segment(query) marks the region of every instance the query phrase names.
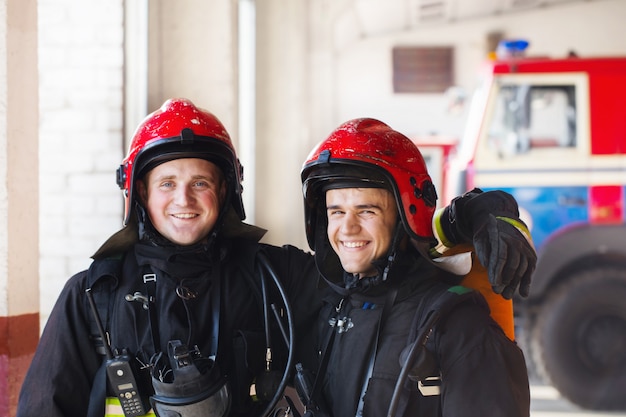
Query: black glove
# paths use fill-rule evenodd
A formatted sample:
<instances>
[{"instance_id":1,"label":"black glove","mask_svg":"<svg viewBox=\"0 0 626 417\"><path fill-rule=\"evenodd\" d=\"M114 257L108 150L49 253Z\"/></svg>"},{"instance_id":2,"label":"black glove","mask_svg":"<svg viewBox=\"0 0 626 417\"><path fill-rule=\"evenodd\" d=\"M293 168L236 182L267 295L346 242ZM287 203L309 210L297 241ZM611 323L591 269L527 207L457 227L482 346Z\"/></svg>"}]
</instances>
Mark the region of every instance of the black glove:
<instances>
[{"instance_id":1,"label":"black glove","mask_svg":"<svg viewBox=\"0 0 626 417\"><path fill-rule=\"evenodd\" d=\"M441 218L441 227L448 241L455 244L471 243L480 263L486 268L493 291L510 300L517 289L522 297L528 297L533 272L536 265L537 257L533 245L519 229L526 230L526 226L519 218L518 205L512 195L502 191L493 191L483 192L477 188L470 192L453 200L450 206L446 207Z\"/></svg>"}]
</instances>

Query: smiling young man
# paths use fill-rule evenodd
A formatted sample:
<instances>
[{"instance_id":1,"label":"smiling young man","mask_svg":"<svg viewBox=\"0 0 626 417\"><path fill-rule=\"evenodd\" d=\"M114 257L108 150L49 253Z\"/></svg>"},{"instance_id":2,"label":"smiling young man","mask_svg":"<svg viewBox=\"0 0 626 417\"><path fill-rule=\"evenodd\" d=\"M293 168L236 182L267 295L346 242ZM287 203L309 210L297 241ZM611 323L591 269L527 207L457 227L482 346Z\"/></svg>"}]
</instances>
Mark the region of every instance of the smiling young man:
<instances>
[{"instance_id":1,"label":"smiling young man","mask_svg":"<svg viewBox=\"0 0 626 417\"><path fill-rule=\"evenodd\" d=\"M285 344L276 323L263 319L266 301L284 305L268 278L263 278L259 267L270 268L283 279L284 289L299 306L292 326L307 327L314 316L314 290L317 273L311 255L293 247L275 247L258 243L265 231L242 222L245 217L241 196L243 171L226 129L214 115L185 99L170 99L138 125L126 157L117 172L117 181L125 196L124 228L109 238L96 253L89 271L82 271L69 279L54 307L21 390L17 416L84 417L157 415L163 417L172 415L213 417L261 415L282 393L275 392L286 363ZM106 340L115 359L106 357L94 317L97 312L100 316ZM272 292L267 298L262 294L266 285ZM95 306L91 308L87 294L92 294ZM267 357L268 348L273 353L271 364ZM273 343L268 346L268 335L273 335Z\"/></svg>"},{"instance_id":2,"label":"smiling young man","mask_svg":"<svg viewBox=\"0 0 626 417\"><path fill-rule=\"evenodd\" d=\"M194 158L186 158L169 161L157 166L147 173L144 179L137 183L139 195L155 228L167 239L176 244L184 246L194 244L207 237L215 224L220 213L221 203L225 199L226 187L222 172L218 166L206 160Z\"/></svg>"},{"instance_id":3,"label":"smiling young man","mask_svg":"<svg viewBox=\"0 0 626 417\"><path fill-rule=\"evenodd\" d=\"M380 121L372 119L356 119L344 123L312 151L302 171L308 241L315 253L316 263L329 288L318 321L318 341L314 348L317 361L315 386L320 387L309 404L315 416L474 417L526 417L530 414L528 378L523 353L492 319L483 297L458 284L462 278L446 272L432 261L430 251L435 243L431 226L436 200L436 194L420 152L410 140ZM431 317L441 317L434 325ZM418 358L407 362L406 357Z\"/></svg>"},{"instance_id":4,"label":"smiling young man","mask_svg":"<svg viewBox=\"0 0 626 417\"><path fill-rule=\"evenodd\" d=\"M326 192L326 201L328 221L327 233L331 246L340 259L343 269L347 272L361 277L372 276L378 273L373 263L384 256L391 245L391 232L397 222L397 213L392 195L384 189L372 188L347 188L345 189L332 189Z\"/></svg>"}]
</instances>

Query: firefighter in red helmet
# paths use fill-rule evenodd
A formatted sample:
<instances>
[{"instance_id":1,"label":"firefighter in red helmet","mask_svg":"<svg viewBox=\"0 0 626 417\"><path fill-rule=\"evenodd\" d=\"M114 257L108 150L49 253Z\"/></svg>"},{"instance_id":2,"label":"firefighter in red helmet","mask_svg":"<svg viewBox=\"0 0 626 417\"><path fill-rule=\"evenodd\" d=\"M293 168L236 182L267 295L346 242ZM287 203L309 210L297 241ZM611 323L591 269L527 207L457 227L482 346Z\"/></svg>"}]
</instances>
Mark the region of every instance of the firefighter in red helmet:
<instances>
[{"instance_id":1,"label":"firefighter in red helmet","mask_svg":"<svg viewBox=\"0 0 626 417\"><path fill-rule=\"evenodd\" d=\"M319 353L315 384L321 387L309 401L310 415L323 416L472 416L483 415L508 417L529 415L529 386L523 353L491 318L485 301L478 293L459 285L461 278L445 271L432 261L430 250L436 243L431 229L437 196L420 152L408 138L376 119L355 119L341 125L313 150L304 165L301 173L305 205L306 233L320 272L329 287L318 321L318 344L314 347Z\"/></svg>"},{"instance_id":2,"label":"firefighter in red helmet","mask_svg":"<svg viewBox=\"0 0 626 417\"><path fill-rule=\"evenodd\" d=\"M17 416L44 415L54 417L130 416L153 415L162 416L209 417L267 415L281 397L291 367L295 324L309 323L313 312L300 309L295 323L287 299L277 295L288 291L299 305L313 305L315 268L311 255L291 246L275 247L258 243L265 230L243 223L245 216L241 195L243 170L226 129L214 115L185 99L170 99L137 127L127 155L116 174L125 199L124 226L100 247L89 270L78 273L68 281L51 314L21 392ZM282 326L287 329L288 345L276 320L263 313L270 304L286 312ZM294 277L284 281L286 288L275 277Z\"/></svg>"},{"instance_id":3,"label":"firefighter in red helmet","mask_svg":"<svg viewBox=\"0 0 626 417\"><path fill-rule=\"evenodd\" d=\"M116 174L125 199L124 227L104 242L94 255L90 269L78 273L67 282L49 318L20 393L17 416L82 417L158 415L194 417L251 416L268 415L280 397L293 369L292 363L298 351L295 339L304 338L317 317L320 300L317 290L318 273L313 256L289 245L279 247L258 243L266 231L246 223L242 199L243 170L226 129L214 115L185 99L170 99L138 126L127 155ZM279 319L268 313L270 305L285 313ZM464 207L446 220L462 214ZM475 218L481 210L469 210Z\"/></svg>"}]
</instances>

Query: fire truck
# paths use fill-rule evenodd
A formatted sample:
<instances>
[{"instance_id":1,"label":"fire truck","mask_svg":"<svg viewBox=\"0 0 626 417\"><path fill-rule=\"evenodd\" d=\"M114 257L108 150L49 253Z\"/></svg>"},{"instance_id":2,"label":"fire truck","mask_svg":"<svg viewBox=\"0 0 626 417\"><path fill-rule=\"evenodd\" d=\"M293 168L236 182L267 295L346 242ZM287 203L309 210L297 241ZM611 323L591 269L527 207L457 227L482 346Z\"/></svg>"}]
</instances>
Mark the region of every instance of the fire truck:
<instances>
[{"instance_id":1,"label":"fire truck","mask_svg":"<svg viewBox=\"0 0 626 417\"><path fill-rule=\"evenodd\" d=\"M418 142L428 157L436 156L431 166L441 183L440 196L444 202L475 187L508 191L518 201L522 218L529 227L539 257L529 297L515 301L516 333L529 363L529 368L550 383L566 398L583 408L601 410L626 410L626 57L581 58L573 55L560 59L521 56L516 52L504 58L492 60L486 64L484 79L471 101L465 135L453 148L447 141L433 154L433 148Z\"/></svg>"}]
</instances>

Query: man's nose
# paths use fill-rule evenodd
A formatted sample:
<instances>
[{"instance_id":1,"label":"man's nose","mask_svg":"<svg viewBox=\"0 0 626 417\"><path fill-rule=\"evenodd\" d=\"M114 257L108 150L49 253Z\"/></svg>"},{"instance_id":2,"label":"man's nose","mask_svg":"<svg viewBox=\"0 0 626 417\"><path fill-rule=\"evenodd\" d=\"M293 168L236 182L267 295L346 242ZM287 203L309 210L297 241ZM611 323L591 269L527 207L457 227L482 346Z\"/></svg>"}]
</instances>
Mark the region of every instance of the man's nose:
<instances>
[{"instance_id":1,"label":"man's nose","mask_svg":"<svg viewBox=\"0 0 626 417\"><path fill-rule=\"evenodd\" d=\"M184 206L188 204L193 198L191 191L188 187L181 187L177 189L176 193L175 202L179 205Z\"/></svg>"},{"instance_id":2,"label":"man's nose","mask_svg":"<svg viewBox=\"0 0 626 417\"><path fill-rule=\"evenodd\" d=\"M341 226L341 231L346 234L353 233L359 230L360 226L358 220L358 216L354 213L347 212L344 217Z\"/></svg>"}]
</instances>

